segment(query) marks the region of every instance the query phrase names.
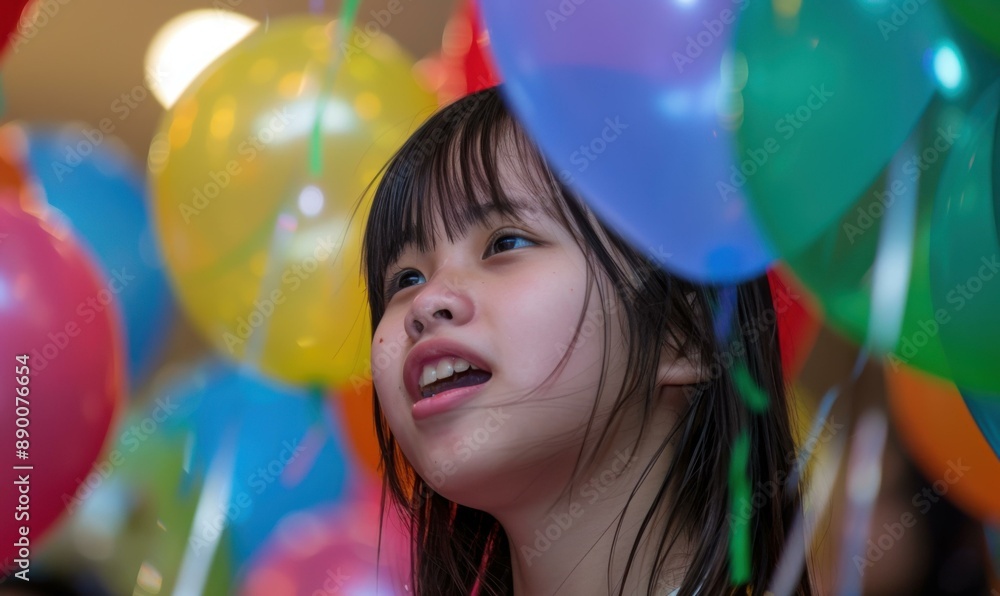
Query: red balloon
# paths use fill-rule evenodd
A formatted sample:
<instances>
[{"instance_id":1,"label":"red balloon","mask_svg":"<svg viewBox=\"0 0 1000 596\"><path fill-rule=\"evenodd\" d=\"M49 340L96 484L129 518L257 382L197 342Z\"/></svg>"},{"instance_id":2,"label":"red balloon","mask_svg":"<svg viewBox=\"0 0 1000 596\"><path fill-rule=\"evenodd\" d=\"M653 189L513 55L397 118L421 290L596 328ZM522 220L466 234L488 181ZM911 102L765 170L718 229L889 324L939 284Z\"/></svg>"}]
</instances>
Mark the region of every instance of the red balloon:
<instances>
[{"instance_id":1,"label":"red balloon","mask_svg":"<svg viewBox=\"0 0 1000 596\"><path fill-rule=\"evenodd\" d=\"M780 266L767 271L777 320L782 362L786 379L793 380L797 378L817 338L821 325L820 320L811 313L818 312L813 300L809 298L802 285L787 268Z\"/></svg>"},{"instance_id":2,"label":"red balloon","mask_svg":"<svg viewBox=\"0 0 1000 596\"><path fill-rule=\"evenodd\" d=\"M488 51L489 40L483 29L478 7L474 1L461 2L459 9L448 23L442 43L441 57L447 71L446 82L448 96L460 96L478 91L498 84L500 79L493 60Z\"/></svg>"},{"instance_id":3,"label":"red balloon","mask_svg":"<svg viewBox=\"0 0 1000 596\"><path fill-rule=\"evenodd\" d=\"M17 27L28 0L6 0L0 8L0 56L5 54L9 43L16 33Z\"/></svg>"},{"instance_id":4,"label":"red balloon","mask_svg":"<svg viewBox=\"0 0 1000 596\"><path fill-rule=\"evenodd\" d=\"M122 399L124 385L123 352L120 317L112 294L90 257L60 220L43 220L7 204L0 204L0 372L0 391L5 395L0 413L0 441L3 465L0 495L0 567L8 567L24 553L34 555L45 532L55 522L97 459Z\"/></svg>"}]
</instances>

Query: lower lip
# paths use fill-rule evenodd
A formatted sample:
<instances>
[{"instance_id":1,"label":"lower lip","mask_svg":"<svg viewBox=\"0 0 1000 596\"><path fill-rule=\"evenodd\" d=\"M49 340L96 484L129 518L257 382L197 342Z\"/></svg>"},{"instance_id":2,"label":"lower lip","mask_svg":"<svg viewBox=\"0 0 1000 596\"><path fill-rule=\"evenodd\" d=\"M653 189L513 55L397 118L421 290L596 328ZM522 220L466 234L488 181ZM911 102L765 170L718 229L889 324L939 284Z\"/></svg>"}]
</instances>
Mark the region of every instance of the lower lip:
<instances>
[{"instance_id":1,"label":"lower lip","mask_svg":"<svg viewBox=\"0 0 1000 596\"><path fill-rule=\"evenodd\" d=\"M488 384L489 380L487 382L476 385L449 390L429 398L423 398L413 404L412 415L415 420L421 420L452 409L476 395Z\"/></svg>"}]
</instances>

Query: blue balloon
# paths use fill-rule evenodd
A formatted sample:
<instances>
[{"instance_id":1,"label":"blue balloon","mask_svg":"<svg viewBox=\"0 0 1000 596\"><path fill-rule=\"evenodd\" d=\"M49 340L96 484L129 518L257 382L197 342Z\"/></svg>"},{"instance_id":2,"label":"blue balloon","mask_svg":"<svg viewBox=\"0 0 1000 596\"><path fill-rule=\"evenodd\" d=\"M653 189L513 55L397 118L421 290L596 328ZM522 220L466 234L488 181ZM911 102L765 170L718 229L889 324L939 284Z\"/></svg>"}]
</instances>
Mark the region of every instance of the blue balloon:
<instances>
[{"instance_id":1,"label":"blue balloon","mask_svg":"<svg viewBox=\"0 0 1000 596\"><path fill-rule=\"evenodd\" d=\"M996 455L1000 459L1000 398L993 396L982 396L966 392L962 392L965 403L970 413Z\"/></svg>"},{"instance_id":2,"label":"blue balloon","mask_svg":"<svg viewBox=\"0 0 1000 596\"><path fill-rule=\"evenodd\" d=\"M730 83L726 78L739 4L729 0L686 2L637 0L626 5L609 0L591 0L585 4L563 2L544 11L534 0L485 1L481 8L504 84L501 89L562 180L576 189L608 224L671 271L698 282L736 282L763 274L774 255L755 222L742 190L727 190L735 168L736 143L726 106Z\"/></svg>"},{"instance_id":3,"label":"blue balloon","mask_svg":"<svg viewBox=\"0 0 1000 596\"><path fill-rule=\"evenodd\" d=\"M63 214L89 246L103 269L109 289L116 297L121 307L127 348L129 383L134 388L151 369L160 353L174 316L173 300L151 225L146 196L144 171L136 167L126 149L114 138L85 126L61 126L25 125L28 164L48 203ZM103 308L103 296L94 296L95 303L80 308L87 309Z\"/></svg>"},{"instance_id":4,"label":"blue balloon","mask_svg":"<svg viewBox=\"0 0 1000 596\"><path fill-rule=\"evenodd\" d=\"M216 469L229 476L229 499L215 504L203 522L190 528L189 546L197 549L229 531L234 565L237 569L250 559L285 515L315 506L339 502L347 494L348 484L357 472L351 467L347 448L339 437L339 421L330 403L319 392L285 385L217 359L212 359L198 366L181 380L158 392L147 418L163 418L162 427L169 436L183 434L189 450L187 472L181 483L182 493L211 490L211 475Z\"/></svg>"}]
</instances>

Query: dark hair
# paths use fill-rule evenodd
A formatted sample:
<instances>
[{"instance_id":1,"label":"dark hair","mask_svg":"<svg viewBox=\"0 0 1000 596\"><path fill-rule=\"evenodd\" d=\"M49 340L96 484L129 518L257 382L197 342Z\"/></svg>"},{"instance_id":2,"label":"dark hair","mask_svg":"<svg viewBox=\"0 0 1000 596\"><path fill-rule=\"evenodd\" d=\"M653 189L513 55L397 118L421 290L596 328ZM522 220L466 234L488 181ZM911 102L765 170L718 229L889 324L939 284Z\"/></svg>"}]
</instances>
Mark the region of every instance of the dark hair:
<instances>
[{"instance_id":1,"label":"dark hair","mask_svg":"<svg viewBox=\"0 0 1000 596\"><path fill-rule=\"evenodd\" d=\"M609 228L599 223L582 201L555 177L543 157L504 104L496 87L462 98L433 115L408 140L387 165L374 195L362 248L373 330L386 310L385 273L406 246L433 247L441 224L449 240L458 237L469 225L481 222L490 208L516 218L519 209L505 192L499 176L500 161L513 159L499 150L510 146L527 183L548 199L553 214L574 234L588 261L588 282L603 274L620 299L622 327L630 341L626 377L611 418L619 415L628 396L642 396L645 415L650 414L658 360L664 345L674 346L680 355L693 355L704 369L706 381L687 388L688 406L663 444L674 443L674 456L634 545L637 549L651 519L669 503L666 535L657 537L658 562L648 585L652 595L667 553L681 533L695 545L680 594L718 594L733 588L730 584L729 539L732 524L729 473L734 445L744 435L750 450L746 466L751 488L774 483L767 502L750 512L750 581L743 586L764 594L800 505L798 487L784 488L796 455L780 359L774 308L766 276L731 286L693 284L668 273ZM468 596L477 583L483 596L513 593L509 543L501 525L491 514L447 500L418 475L402 454L373 391L373 405L383 473L383 510L388 499L406 517L413 534L412 586L415 594ZM737 387L748 377L769 401L764 408L751 409ZM798 593L810 594L808 579L801 577ZM722 318L728 318L728 328L717 333ZM583 311L576 330L578 336L585 317ZM604 291L598 296L607 311Z\"/></svg>"}]
</instances>

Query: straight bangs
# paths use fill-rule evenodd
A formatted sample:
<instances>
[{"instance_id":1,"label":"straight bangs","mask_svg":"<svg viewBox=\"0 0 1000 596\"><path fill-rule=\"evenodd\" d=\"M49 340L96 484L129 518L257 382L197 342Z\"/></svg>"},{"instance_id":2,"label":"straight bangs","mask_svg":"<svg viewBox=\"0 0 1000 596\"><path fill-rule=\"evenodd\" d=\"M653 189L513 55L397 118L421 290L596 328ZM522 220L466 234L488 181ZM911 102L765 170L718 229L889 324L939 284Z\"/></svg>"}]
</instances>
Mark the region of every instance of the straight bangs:
<instances>
[{"instance_id":1,"label":"straight bangs","mask_svg":"<svg viewBox=\"0 0 1000 596\"><path fill-rule=\"evenodd\" d=\"M411 136L388 164L374 196L363 245L363 261L372 312L373 332L385 310L386 271L409 246L422 252L433 250L440 232L452 243L466 234L470 227L486 225L496 218L505 218L522 225L530 216L516 194L528 192L544 198L558 197L562 190L541 155L503 106L497 93L481 92L450 105L434 115ZM561 200L542 200L546 213L569 228L567 213L560 211ZM499 174L501 164L515 173L522 188L515 191L504 187Z\"/></svg>"}]
</instances>

